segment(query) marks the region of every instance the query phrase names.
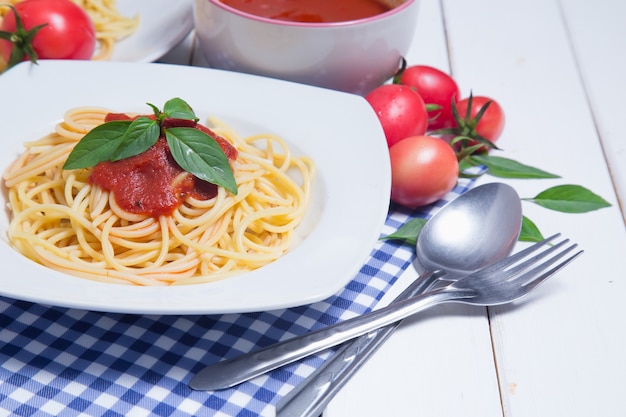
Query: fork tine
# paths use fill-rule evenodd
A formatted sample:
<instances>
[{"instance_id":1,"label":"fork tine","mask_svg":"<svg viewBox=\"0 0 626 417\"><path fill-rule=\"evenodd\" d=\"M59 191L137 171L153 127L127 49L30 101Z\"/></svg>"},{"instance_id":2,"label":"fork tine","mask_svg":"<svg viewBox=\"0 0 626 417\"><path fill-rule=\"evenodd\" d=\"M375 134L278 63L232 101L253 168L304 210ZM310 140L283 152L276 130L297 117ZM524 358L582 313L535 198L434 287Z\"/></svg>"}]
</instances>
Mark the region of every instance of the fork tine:
<instances>
[{"instance_id":1,"label":"fork tine","mask_svg":"<svg viewBox=\"0 0 626 417\"><path fill-rule=\"evenodd\" d=\"M516 265L513 263L510 268L506 269L509 274L510 279L514 279L514 277L523 272L529 268L535 266L541 259L545 258L560 249L561 247L569 242L569 239L566 239L560 242L524 261ZM571 250L571 248L567 250L566 251ZM555 260L559 258L557 257Z\"/></svg>"},{"instance_id":2,"label":"fork tine","mask_svg":"<svg viewBox=\"0 0 626 417\"><path fill-rule=\"evenodd\" d=\"M539 250L553 240L560 236L560 233L557 233L541 241L536 243L531 246L513 254L509 256L503 260L496 263L482 270L485 273L482 275L490 275L500 271L513 265L514 265L526 257Z\"/></svg>"},{"instance_id":3,"label":"fork tine","mask_svg":"<svg viewBox=\"0 0 626 417\"><path fill-rule=\"evenodd\" d=\"M482 294L484 298L475 304L484 305L498 305L508 303L519 299L525 296L542 283L583 253L582 249L575 253L547 271L547 269L577 247L577 244L572 244L558 253L553 255L550 259L544 261L530 270L518 275L517 277L506 281L506 285L502 287L505 292L497 295L488 292L494 289L494 286L487 290ZM542 259L542 253L533 259ZM548 249L553 252L555 248ZM562 244L557 245L562 247Z\"/></svg>"},{"instance_id":4,"label":"fork tine","mask_svg":"<svg viewBox=\"0 0 626 417\"><path fill-rule=\"evenodd\" d=\"M529 291L535 288L557 272L562 269L585 251L580 250L567 258L552 268L540 274L544 270L578 246L574 244L568 247L560 253L549 260L543 263L525 274L527 278L532 276L532 279L525 283L524 285Z\"/></svg>"}]
</instances>

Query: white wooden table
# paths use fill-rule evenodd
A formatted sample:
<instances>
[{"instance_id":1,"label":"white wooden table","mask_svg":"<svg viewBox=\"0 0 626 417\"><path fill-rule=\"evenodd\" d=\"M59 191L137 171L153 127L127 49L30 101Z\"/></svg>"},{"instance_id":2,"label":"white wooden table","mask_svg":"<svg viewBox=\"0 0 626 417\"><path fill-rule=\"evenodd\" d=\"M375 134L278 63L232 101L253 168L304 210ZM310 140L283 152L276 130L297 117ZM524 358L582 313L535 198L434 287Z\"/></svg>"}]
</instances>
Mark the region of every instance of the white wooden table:
<instances>
[{"instance_id":1,"label":"white wooden table","mask_svg":"<svg viewBox=\"0 0 626 417\"><path fill-rule=\"evenodd\" d=\"M446 306L408 320L331 403L324 417L436 416L440 417L623 416L626 412L623 395L626 390L626 230L626 135L623 122L626 112L626 2L614 0L527 0L523 2L508 0L421 0L418 29L407 59L410 64L428 64L451 72L464 94L487 95L497 99L506 110L507 124L499 143L505 156L561 175L562 179L505 181L514 186L522 197L530 197L555 184L580 184L607 199L613 207L586 214L562 214L524 203L524 211L546 235L558 232L580 244L586 253L520 304L488 309L462 306ZM189 55L193 37L162 59L167 62L202 65L201 59ZM416 276L410 270L384 301L389 301Z\"/></svg>"}]
</instances>

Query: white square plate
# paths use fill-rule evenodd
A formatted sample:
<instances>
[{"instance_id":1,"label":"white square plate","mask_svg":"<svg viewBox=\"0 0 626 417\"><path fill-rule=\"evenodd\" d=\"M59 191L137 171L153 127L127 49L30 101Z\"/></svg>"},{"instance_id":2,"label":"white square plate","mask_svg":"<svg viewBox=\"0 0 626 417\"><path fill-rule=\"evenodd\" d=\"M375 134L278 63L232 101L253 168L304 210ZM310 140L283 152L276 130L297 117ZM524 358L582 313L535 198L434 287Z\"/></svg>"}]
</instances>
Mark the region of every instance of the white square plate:
<instances>
[{"instance_id":1,"label":"white square plate","mask_svg":"<svg viewBox=\"0 0 626 417\"><path fill-rule=\"evenodd\" d=\"M157 314L202 314L262 311L308 304L331 296L347 284L366 261L380 235L388 211L390 188L389 157L383 131L373 110L362 97L320 88L249 75L203 68L158 64L78 61L42 61L37 65L22 63L0 76L0 123L2 135L1 172L24 150L23 143L40 137L52 131L66 110L79 106L98 106L121 112L146 112L148 102L159 105L174 97L180 97L188 102L202 121L212 114L234 127L241 134L274 133L283 137L295 153L310 156L317 166L312 202L302 225L298 228L299 242L280 259L257 270L213 283L174 287L138 287L96 282L56 272L27 259L12 248L7 239L9 216L7 210L0 218L0 295L46 304L100 311ZM1 198L6 205L6 188Z\"/></svg>"}]
</instances>

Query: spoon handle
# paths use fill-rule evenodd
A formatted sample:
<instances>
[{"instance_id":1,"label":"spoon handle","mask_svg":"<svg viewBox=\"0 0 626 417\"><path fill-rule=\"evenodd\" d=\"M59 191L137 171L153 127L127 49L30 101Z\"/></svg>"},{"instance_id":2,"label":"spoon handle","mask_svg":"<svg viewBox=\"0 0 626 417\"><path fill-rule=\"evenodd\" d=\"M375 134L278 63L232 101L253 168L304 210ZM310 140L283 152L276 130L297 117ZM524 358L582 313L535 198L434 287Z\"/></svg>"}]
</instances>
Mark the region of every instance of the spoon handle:
<instances>
[{"instance_id":1,"label":"spoon handle","mask_svg":"<svg viewBox=\"0 0 626 417\"><path fill-rule=\"evenodd\" d=\"M444 287L391 305L351 319L272 345L260 350L208 366L199 372L190 382L190 388L197 390L218 390L231 387L267 372L315 353L398 321L413 314L441 303L461 300L473 296L473 292L461 291Z\"/></svg>"},{"instance_id":2,"label":"spoon handle","mask_svg":"<svg viewBox=\"0 0 626 417\"><path fill-rule=\"evenodd\" d=\"M400 322L396 322L368 334L362 335L351 341L345 343L319 368L278 402L276 409L276 417L319 417L330 401L343 386L399 326ZM428 291L435 283L442 274L439 270L433 273L425 271L393 301L394 303Z\"/></svg>"}]
</instances>

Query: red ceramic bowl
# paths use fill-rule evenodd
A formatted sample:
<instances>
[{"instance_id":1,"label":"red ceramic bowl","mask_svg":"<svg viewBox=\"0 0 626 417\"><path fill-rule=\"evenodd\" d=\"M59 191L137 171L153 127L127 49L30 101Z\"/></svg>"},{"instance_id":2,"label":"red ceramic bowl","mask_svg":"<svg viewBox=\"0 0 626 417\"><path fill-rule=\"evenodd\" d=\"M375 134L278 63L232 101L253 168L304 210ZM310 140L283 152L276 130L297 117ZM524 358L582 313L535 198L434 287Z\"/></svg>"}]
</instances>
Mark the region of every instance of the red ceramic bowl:
<instances>
[{"instance_id":1,"label":"red ceramic bowl","mask_svg":"<svg viewBox=\"0 0 626 417\"><path fill-rule=\"evenodd\" d=\"M378 0L389 4L390 10L369 18L329 23L311 23L288 21L266 18L244 12L224 4L219 0L196 0L194 11L195 27L199 48L210 67L266 76L364 95L391 77L398 68L401 57L407 53L414 35L419 0Z\"/></svg>"}]
</instances>

